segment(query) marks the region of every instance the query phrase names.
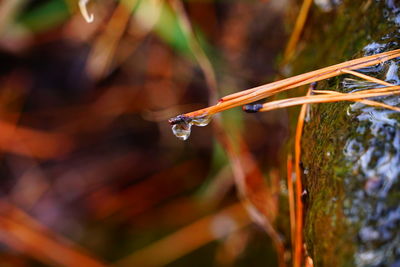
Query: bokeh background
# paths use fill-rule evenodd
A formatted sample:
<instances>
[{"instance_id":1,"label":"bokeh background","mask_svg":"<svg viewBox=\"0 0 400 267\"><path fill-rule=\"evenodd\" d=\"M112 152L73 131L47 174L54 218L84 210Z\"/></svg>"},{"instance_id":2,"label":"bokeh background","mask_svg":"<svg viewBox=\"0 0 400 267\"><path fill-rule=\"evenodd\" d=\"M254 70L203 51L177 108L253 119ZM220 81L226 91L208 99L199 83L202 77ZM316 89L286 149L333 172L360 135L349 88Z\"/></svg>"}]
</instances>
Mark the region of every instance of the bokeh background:
<instances>
[{"instance_id":1,"label":"bokeh background","mask_svg":"<svg viewBox=\"0 0 400 267\"><path fill-rule=\"evenodd\" d=\"M172 133L168 118L214 104L218 97L272 81L291 71L281 65L282 55L299 9L300 1L278 0L262 1L246 0L170 0L92 0L87 5L87 13L95 15L92 23L85 22L77 0L5 0L0 2L0 221L0 266L181 266L276 266L280 256L290 260L289 216L286 199L286 154L290 132L288 111L280 110L262 114L244 114L239 107L220 115L207 127L194 127L188 141L178 140ZM279 233L287 251L279 256L273 234ZM263 228L261 220L268 220L273 229ZM261 196L256 193L266 186Z\"/></svg>"}]
</instances>

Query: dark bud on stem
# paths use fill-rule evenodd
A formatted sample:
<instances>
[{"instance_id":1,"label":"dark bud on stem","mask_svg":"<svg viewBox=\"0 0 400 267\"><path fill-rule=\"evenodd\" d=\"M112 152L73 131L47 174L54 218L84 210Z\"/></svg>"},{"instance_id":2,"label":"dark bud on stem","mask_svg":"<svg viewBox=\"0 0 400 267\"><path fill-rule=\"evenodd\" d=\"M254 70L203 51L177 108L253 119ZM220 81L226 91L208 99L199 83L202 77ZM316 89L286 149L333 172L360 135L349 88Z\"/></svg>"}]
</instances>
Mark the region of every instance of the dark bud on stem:
<instances>
[{"instance_id":1,"label":"dark bud on stem","mask_svg":"<svg viewBox=\"0 0 400 267\"><path fill-rule=\"evenodd\" d=\"M174 125L182 123L189 123L191 120L192 119L184 115L179 115L175 117L168 120L168 123L169 121L170 125Z\"/></svg>"},{"instance_id":2,"label":"dark bud on stem","mask_svg":"<svg viewBox=\"0 0 400 267\"><path fill-rule=\"evenodd\" d=\"M243 110L248 113L256 113L264 106L261 104L251 104L243 106Z\"/></svg>"},{"instance_id":3,"label":"dark bud on stem","mask_svg":"<svg viewBox=\"0 0 400 267\"><path fill-rule=\"evenodd\" d=\"M312 82L310 85L310 87L311 91L316 89L317 85L317 82Z\"/></svg>"}]
</instances>

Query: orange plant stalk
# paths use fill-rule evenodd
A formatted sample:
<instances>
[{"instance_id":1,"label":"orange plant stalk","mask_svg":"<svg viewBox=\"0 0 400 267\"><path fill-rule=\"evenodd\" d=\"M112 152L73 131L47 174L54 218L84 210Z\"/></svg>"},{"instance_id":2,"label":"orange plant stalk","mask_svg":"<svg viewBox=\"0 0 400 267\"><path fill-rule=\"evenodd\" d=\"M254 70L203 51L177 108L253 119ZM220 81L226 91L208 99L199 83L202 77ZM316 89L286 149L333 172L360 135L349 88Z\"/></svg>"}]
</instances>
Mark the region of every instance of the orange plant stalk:
<instances>
[{"instance_id":1,"label":"orange plant stalk","mask_svg":"<svg viewBox=\"0 0 400 267\"><path fill-rule=\"evenodd\" d=\"M290 154L287 159L287 176L288 196L289 207L290 217L290 224L291 236L292 248L296 247L295 246L295 224L296 226L295 217L295 207L294 196L293 181L292 176L293 178L293 168L292 157Z\"/></svg>"},{"instance_id":2,"label":"orange plant stalk","mask_svg":"<svg viewBox=\"0 0 400 267\"><path fill-rule=\"evenodd\" d=\"M312 95L300 97L296 97L292 98L274 101L269 102L259 106L259 111L267 111L282 108L298 105L316 103L323 103L343 101L357 101L364 98L383 96L391 95L396 94L400 94L400 86L392 86L390 87L380 88L376 88L368 90L364 90L359 92L349 93L334 93L331 91L322 95ZM383 106L398 111L398 107L394 107L384 104L377 102ZM316 91L319 92L324 92L322 91Z\"/></svg>"},{"instance_id":3,"label":"orange plant stalk","mask_svg":"<svg viewBox=\"0 0 400 267\"><path fill-rule=\"evenodd\" d=\"M212 115L231 108L247 104L270 96L286 90L292 89L297 87L337 76L353 70L362 68L378 64L394 58L400 57L400 49L390 51L370 56L360 58L348 61L338 64L292 77L260 86L236 93L224 97L215 105L202 109L184 114L170 119L169 121L171 125L187 122L200 117L204 117Z\"/></svg>"},{"instance_id":4,"label":"orange plant stalk","mask_svg":"<svg viewBox=\"0 0 400 267\"><path fill-rule=\"evenodd\" d=\"M301 265L302 257L303 237L302 233L303 229L303 205L301 196L303 190L301 176L300 160L301 156L301 140L306 112L307 110L307 106L305 103L301 108L298 119L295 136L295 162L296 184L296 190L295 194L296 200L296 213L295 220L296 218L295 231L295 239L294 254L293 267L300 267ZM309 96L315 86L315 83L310 86L306 96Z\"/></svg>"}]
</instances>

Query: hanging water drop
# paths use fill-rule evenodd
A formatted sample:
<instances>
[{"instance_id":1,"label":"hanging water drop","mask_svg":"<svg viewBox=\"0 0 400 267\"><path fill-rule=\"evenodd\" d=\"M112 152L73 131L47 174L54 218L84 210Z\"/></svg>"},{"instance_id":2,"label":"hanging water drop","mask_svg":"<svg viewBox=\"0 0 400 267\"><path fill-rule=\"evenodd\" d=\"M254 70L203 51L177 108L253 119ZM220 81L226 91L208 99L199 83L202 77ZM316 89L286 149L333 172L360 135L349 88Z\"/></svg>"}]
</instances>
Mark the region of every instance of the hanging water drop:
<instances>
[{"instance_id":1,"label":"hanging water drop","mask_svg":"<svg viewBox=\"0 0 400 267\"><path fill-rule=\"evenodd\" d=\"M190 135L191 131L191 128L192 124L190 123L183 122L175 124L172 127L173 134L179 139L182 140L187 140Z\"/></svg>"},{"instance_id":2,"label":"hanging water drop","mask_svg":"<svg viewBox=\"0 0 400 267\"><path fill-rule=\"evenodd\" d=\"M190 135L192 125L200 126L204 126L208 125L211 120L211 116L206 116L208 115L195 117L192 118L184 115L180 115L170 119L169 122L172 126L172 129L173 133L178 139L183 140L187 140Z\"/></svg>"},{"instance_id":3,"label":"hanging water drop","mask_svg":"<svg viewBox=\"0 0 400 267\"><path fill-rule=\"evenodd\" d=\"M211 116L204 115L206 116L201 116L192 118L192 121L191 121L193 125L200 126L200 127L207 126L210 122L211 120Z\"/></svg>"}]
</instances>

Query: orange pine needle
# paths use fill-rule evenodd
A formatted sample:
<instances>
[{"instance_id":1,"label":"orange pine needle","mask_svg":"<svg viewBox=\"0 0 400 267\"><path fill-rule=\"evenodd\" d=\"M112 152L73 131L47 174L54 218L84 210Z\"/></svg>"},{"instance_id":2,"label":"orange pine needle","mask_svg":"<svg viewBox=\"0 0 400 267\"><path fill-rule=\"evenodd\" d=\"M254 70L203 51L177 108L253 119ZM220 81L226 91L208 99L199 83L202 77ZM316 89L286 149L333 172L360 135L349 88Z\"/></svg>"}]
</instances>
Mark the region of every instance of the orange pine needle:
<instances>
[{"instance_id":1,"label":"orange pine needle","mask_svg":"<svg viewBox=\"0 0 400 267\"><path fill-rule=\"evenodd\" d=\"M233 94L227 96L221 99L218 104L203 109L188 113L182 115L185 117L192 118L194 117L211 115L238 106L243 105L268 97L277 93L297 87L337 76L346 72L343 71L358 69L369 66L375 65L394 58L400 57L400 49L390 51L374 55L352 60L342 63L306 73L257 87ZM174 124L175 120L171 118L170 123Z\"/></svg>"},{"instance_id":2,"label":"orange pine needle","mask_svg":"<svg viewBox=\"0 0 400 267\"><path fill-rule=\"evenodd\" d=\"M366 75L352 70L344 69L342 72L356 76L369 81L386 86L393 86L394 84L389 83L385 81L383 81L379 79Z\"/></svg>"},{"instance_id":3,"label":"orange pine needle","mask_svg":"<svg viewBox=\"0 0 400 267\"><path fill-rule=\"evenodd\" d=\"M61 133L56 133L43 131L21 126L16 126L15 123L11 123L4 121L0 121L0 149L4 151L17 154L40 159L48 159L60 156L70 151L73 146L73 143L70 137Z\"/></svg>"},{"instance_id":4,"label":"orange pine needle","mask_svg":"<svg viewBox=\"0 0 400 267\"><path fill-rule=\"evenodd\" d=\"M366 105L374 106L392 110L395 111L400 112L400 108L376 101L363 99L355 99L354 101L362 103ZM314 92L324 94L331 94L342 95L342 93L336 91L324 90L316 90L312 92Z\"/></svg>"},{"instance_id":5,"label":"orange pine needle","mask_svg":"<svg viewBox=\"0 0 400 267\"><path fill-rule=\"evenodd\" d=\"M103 34L100 35L94 43L93 47L89 55L87 63L87 68L88 72L93 78L98 79L102 78L107 71L109 71L111 64L118 47L118 45L128 24L130 18L132 14L132 10L136 3L136 0L128 1L124 0L119 3L105 29ZM81 11L85 18L86 18L84 10L87 9L81 9ZM88 2L86 1L81 1L82 2Z\"/></svg>"},{"instance_id":6,"label":"orange pine needle","mask_svg":"<svg viewBox=\"0 0 400 267\"><path fill-rule=\"evenodd\" d=\"M299 105L305 104L318 103L323 103L343 101L353 101L365 98L383 96L391 95L400 93L400 86L392 86L390 87L382 88L378 88L356 92L343 94L341 93L336 94L312 95L305 96L301 97L297 97L269 102L262 105L262 108L258 111L266 111Z\"/></svg>"},{"instance_id":7,"label":"orange pine needle","mask_svg":"<svg viewBox=\"0 0 400 267\"><path fill-rule=\"evenodd\" d=\"M71 267L76 266L99 267L107 266L106 264L90 255L75 244L54 232L51 231L24 212L18 208L4 201L0 201L0 241L19 252L26 254L46 264Z\"/></svg>"},{"instance_id":8,"label":"orange pine needle","mask_svg":"<svg viewBox=\"0 0 400 267\"><path fill-rule=\"evenodd\" d=\"M302 193L302 185L300 164L301 152L301 141L304 123L304 119L306 114L307 106L305 103L301 108L299 115L296 129L295 140L295 162L296 184L296 214L295 237L295 241L294 254L293 267L300 267L302 262L303 232L303 205L301 197ZM310 95L312 90L311 85L306 96Z\"/></svg>"},{"instance_id":9,"label":"orange pine needle","mask_svg":"<svg viewBox=\"0 0 400 267\"><path fill-rule=\"evenodd\" d=\"M113 266L164 266L206 244L212 241L225 236L233 232L242 228L251 223L250 219L247 215L241 203L236 203L215 214L204 217L166 237L161 239L146 247L133 253L113 264Z\"/></svg>"},{"instance_id":10,"label":"orange pine needle","mask_svg":"<svg viewBox=\"0 0 400 267\"><path fill-rule=\"evenodd\" d=\"M290 220L291 238L292 246L293 250L295 246L295 227L296 223L295 214L295 203L294 198L293 179L292 180L293 170L292 157L290 154L287 159L287 174L288 194L289 206Z\"/></svg>"},{"instance_id":11,"label":"orange pine needle","mask_svg":"<svg viewBox=\"0 0 400 267\"><path fill-rule=\"evenodd\" d=\"M306 21L311 5L313 1L311 0L304 0L300 9L300 11L296 21L295 26L291 35L288 43L284 53L284 63L288 61L293 56L294 52L295 49L298 43Z\"/></svg>"}]
</instances>

